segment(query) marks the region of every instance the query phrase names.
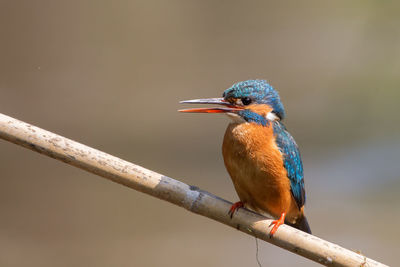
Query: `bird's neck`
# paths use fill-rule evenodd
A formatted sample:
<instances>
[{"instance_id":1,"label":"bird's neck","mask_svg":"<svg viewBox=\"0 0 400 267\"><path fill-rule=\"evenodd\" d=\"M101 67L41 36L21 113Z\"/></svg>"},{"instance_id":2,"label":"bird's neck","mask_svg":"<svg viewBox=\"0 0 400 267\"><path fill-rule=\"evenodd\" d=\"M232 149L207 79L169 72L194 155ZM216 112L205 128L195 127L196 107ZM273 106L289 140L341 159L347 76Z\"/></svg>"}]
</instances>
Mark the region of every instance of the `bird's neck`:
<instances>
[{"instance_id":1,"label":"bird's neck","mask_svg":"<svg viewBox=\"0 0 400 267\"><path fill-rule=\"evenodd\" d=\"M279 117L274 114L273 112L269 112L264 115L264 116L260 114L253 112L250 110L244 110L237 113L227 113L227 115L231 118L234 123L254 123L263 126L270 126L271 121L272 122L279 122Z\"/></svg>"},{"instance_id":2,"label":"bird's neck","mask_svg":"<svg viewBox=\"0 0 400 267\"><path fill-rule=\"evenodd\" d=\"M255 123L259 125L266 126L268 126L270 122L266 117L251 110L247 109L241 111L240 112L239 110L238 115L242 117L244 121L251 123Z\"/></svg>"}]
</instances>

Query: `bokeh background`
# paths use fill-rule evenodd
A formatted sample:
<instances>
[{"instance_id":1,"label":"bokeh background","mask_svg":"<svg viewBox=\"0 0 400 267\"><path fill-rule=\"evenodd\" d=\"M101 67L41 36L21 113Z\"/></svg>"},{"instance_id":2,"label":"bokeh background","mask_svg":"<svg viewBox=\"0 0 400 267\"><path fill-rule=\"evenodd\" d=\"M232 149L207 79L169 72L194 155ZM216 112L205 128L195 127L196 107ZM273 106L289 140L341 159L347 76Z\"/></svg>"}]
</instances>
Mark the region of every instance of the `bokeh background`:
<instances>
[{"instance_id":1,"label":"bokeh background","mask_svg":"<svg viewBox=\"0 0 400 267\"><path fill-rule=\"evenodd\" d=\"M398 264L400 232L399 228L400 152L399 102L400 92L400 4L396 1L178 1L28 1L0 0L0 102L1 112L78 141L187 183L192 184L232 201L238 200L222 162L221 143L228 119L220 115L178 114L179 100L203 97L217 97L234 82L257 78L268 79L279 91L287 112L286 125L300 146L305 167L308 218L315 235L362 253L390 265ZM6 142L0 141L0 266L256 266L254 238L156 199ZM259 242L260 261L265 266L316 266L312 262L263 242Z\"/></svg>"}]
</instances>

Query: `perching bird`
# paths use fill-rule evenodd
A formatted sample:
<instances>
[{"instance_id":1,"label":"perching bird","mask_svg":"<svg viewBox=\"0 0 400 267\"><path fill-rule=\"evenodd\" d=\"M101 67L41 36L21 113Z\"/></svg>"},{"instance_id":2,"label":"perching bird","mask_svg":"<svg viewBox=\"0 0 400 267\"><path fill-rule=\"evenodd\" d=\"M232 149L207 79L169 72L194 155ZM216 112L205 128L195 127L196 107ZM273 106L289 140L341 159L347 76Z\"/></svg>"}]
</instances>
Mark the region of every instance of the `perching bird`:
<instances>
[{"instance_id":1,"label":"perching bird","mask_svg":"<svg viewBox=\"0 0 400 267\"><path fill-rule=\"evenodd\" d=\"M222 149L225 166L232 180L240 201L232 205L229 212L232 216L236 210L242 207L247 207L259 213L267 213L278 219L272 222L274 226L270 232L271 237L284 222L307 233L312 233L304 213L304 206L306 198L302 162L298 147L295 141L282 123L286 113L276 90L264 80L248 80L236 84L224 91L222 98L213 98L182 101L179 103L200 104L210 104L223 105L223 107L188 109L178 111L183 112L208 113L225 113L233 120L226 129Z\"/></svg>"}]
</instances>

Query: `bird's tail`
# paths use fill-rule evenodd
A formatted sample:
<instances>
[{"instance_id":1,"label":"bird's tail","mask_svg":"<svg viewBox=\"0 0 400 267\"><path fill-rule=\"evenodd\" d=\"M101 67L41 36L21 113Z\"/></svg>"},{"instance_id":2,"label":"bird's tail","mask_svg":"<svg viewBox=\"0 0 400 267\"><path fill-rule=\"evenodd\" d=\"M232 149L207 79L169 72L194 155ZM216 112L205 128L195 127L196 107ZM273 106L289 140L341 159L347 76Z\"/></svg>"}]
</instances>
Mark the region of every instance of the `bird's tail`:
<instances>
[{"instance_id":1,"label":"bird's tail","mask_svg":"<svg viewBox=\"0 0 400 267\"><path fill-rule=\"evenodd\" d=\"M303 216L298 219L297 219L296 223L292 224L290 223L286 223L291 226L307 233L312 234L311 231L311 230L306 217L304 214Z\"/></svg>"}]
</instances>

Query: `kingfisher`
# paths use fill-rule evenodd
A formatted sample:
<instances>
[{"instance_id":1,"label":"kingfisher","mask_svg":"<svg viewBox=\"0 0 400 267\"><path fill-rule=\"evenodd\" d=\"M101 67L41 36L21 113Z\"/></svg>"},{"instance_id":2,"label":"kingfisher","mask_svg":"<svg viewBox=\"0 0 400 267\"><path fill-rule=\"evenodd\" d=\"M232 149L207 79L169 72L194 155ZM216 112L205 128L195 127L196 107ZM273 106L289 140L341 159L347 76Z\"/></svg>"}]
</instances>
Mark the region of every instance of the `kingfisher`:
<instances>
[{"instance_id":1,"label":"kingfisher","mask_svg":"<svg viewBox=\"0 0 400 267\"><path fill-rule=\"evenodd\" d=\"M271 238L278 229L284 223L311 234L311 230L304 212L306 197L302 162L298 146L295 141L282 122L285 117L285 110L278 93L266 80L248 80L234 84L223 92L222 98L207 98L181 101L180 103L191 104L210 104L219 105L219 107L183 109L179 112L200 113L224 113L230 117L231 121L225 132L222 147L222 152L225 166L230 176L240 201L233 204L228 212L231 218L238 209L243 207L248 208L262 214L268 214L276 219L270 224L273 226L269 234Z\"/></svg>"}]
</instances>

